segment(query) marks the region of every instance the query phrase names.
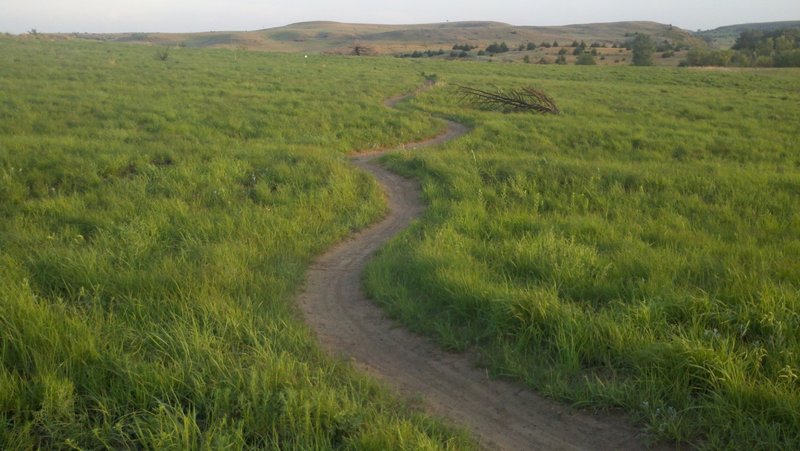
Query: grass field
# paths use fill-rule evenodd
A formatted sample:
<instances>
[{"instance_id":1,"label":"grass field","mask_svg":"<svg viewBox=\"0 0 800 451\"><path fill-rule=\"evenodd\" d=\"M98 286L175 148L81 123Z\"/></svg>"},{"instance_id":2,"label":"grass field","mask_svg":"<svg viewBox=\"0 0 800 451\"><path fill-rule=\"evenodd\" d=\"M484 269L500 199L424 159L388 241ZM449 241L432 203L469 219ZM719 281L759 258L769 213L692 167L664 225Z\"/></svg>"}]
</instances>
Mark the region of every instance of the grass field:
<instances>
[{"instance_id":1,"label":"grass field","mask_svg":"<svg viewBox=\"0 0 800 451\"><path fill-rule=\"evenodd\" d=\"M550 67L456 63L425 68L439 75L440 87L414 100L413 107L473 124L473 133L439 151L386 157L389 167L423 180L425 196L431 206L423 220L388 247L368 269L366 283L372 295L412 329L429 334L452 350L477 349L495 374L520 379L543 392L579 405L623 408L659 439L718 449L795 449L800 447L800 152L800 71L754 70L719 71L652 68ZM459 103L453 84L509 87L535 85L554 96L565 114L556 117L482 112Z\"/></svg>"},{"instance_id":2,"label":"grass field","mask_svg":"<svg viewBox=\"0 0 800 451\"><path fill-rule=\"evenodd\" d=\"M423 219L380 254L365 277L368 289L394 316L452 349L477 349L495 374L519 379L549 395L583 406L624 408L656 438L712 448L800 448L800 246L800 70L705 70L617 67L574 67L266 54L242 51L176 48L161 62L154 47L84 42L50 42L0 37L0 284L0 448L270 448L463 449L475 446L469 439L391 398L373 381L322 355L292 303L312 256L381 215L384 207L374 182L351 168L342 155L350 150L382 147L435 134L439 128L429 115L453 117L475 128L470 134L438 151L419 151L388 157L387 165L421 180L430 208ZM485 113L458 102L455 84L510 87L533 84L556 97L563 116ZM440 84L395 111L382 106L382 100L420 85L421 73L436 74Z\"/></svg>"},{"instance_id":3,"label":"grass field","mask_svg":"<svg viewBox=\"0 0 800 451\"><path fill-rule=\"evenodd\" d=\"M448 429L388 396L375 382L324 356L296 312L293 299L312 256L381 215L384 206L374 181L352 169L342 155L348 150L384 146L435 134L437 125L422 113L399 113L382 106L382 99L417 86L423 80L412 66L402 61L352 61L342 58L309 58L241 52L176 49L162 62L153 47L0 38L0 283L0 448L224 449L260 448L283 449L459 449L473 446L464 434Z\"/></svg>"}]
</instances>

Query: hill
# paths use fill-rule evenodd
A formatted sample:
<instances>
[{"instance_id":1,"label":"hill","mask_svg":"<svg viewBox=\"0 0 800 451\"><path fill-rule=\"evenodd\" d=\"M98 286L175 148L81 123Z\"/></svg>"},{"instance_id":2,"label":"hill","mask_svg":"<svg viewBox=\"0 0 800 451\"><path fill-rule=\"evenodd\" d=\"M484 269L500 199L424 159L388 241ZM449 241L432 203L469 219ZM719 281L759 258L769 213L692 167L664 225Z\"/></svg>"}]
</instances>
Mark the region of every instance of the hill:
<instances>
[{"instance_id":1,"label":"hill","mask_svg":"<svg viewBox=\"0 0 800 451\"><path fill-rule=\"evenodd\" d=\"M621 43L634 33L648 33L659 41L668 40L677 44L697 46L705 46L704 41L696 37L690 32L673 26L651 22L623 22L540 27L534 26L516 26L503 23L482 21L405 25L354 24L318 21L298 23L280 27L254 31L167 34L163 33L87 34L76 34L75 37L123 42L138 42L159 45L179 45L189 47L219 47L281 52L329 53L349 53L358 45L369 47L372 52L379 54L394 54L417 50L449 50L455 44L467 44L484 47L494 42L504 41L511 45L559 41L564 44L574 40L610 44Z\"/></svg>"},{"instance_id":2,"label":"hill","mask_svg":"<svg viewBox=\"0 0 800 451\"><path fill-rule=\"evenodd\" d=\"M784 21L780 22L754 23L725 26L711 30L701 31L694 34L705 40L714 47L725 48L730 48L734 44L737 37L744 31L759 31L768 32L783 29L796 28L800 28L800 21Z\"/></svg>"}]
</instances>

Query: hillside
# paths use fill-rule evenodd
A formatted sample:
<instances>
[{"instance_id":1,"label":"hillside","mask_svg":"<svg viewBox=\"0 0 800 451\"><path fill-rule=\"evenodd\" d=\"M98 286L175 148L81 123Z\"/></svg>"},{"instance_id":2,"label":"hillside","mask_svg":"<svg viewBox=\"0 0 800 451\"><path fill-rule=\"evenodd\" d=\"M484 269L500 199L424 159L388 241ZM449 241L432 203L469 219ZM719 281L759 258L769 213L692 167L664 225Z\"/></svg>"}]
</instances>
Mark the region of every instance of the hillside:
<instances>
[{"instance_id":1,"label":"hillside","mask_svg":"<svg viewBox=\"0 0 800 451\"><path fill-rule=\"evenodd\" d=\"M237 32L216 32L172 34L156 33L96 34L75 34L78 38L124 42L139 42L157 45L179 45L189 47L214 47L282 52L331 53L350 53L355 45L368 46L372 52L379 54L393 54L417 50L448 50L455 44L468 44L483 47L493 42L504 41L513 46L530 42L536 43L557 41L568 43L574 40L612 44L625 42L627 36L637 33L648 33L659 41L667 39L677 44L704 46L704 42L686 30L653 22L624 22L542 27L530 26L517 26L496 22L460 22L410 25L389 25L353 24L319 21L298 23L280 27L255 31Z\"/></svg>"},{"instance_id":2,"label":"hillside","mask_svg":"<svg viewBox=\"0 0 800 451\"><path fill-rule=\"evenodd\" d=\"M800 21L784 21L782 22L752 23L733 25L721 27L711 30L697 32L696 36L702 38L715 47L724 48L729 48L735 43L736 39L742 32L755 30L766 32L790 28L800 28Z\"/></svg>"}]
</instances>

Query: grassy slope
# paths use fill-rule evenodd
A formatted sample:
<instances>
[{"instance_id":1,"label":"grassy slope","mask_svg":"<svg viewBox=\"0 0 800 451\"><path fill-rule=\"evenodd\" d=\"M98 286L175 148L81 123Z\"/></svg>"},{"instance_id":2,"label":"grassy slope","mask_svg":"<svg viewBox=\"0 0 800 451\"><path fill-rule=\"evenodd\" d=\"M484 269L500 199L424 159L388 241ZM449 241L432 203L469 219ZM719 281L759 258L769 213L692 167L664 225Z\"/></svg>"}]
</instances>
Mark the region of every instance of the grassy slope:
<instances>
[{"instance_id":1,"label":"grassy slope","mask_svg":"<svg viewBox=\"0 0 800 451\"><path fill-rule=\"evenodd\" d=\"M368 269L367 288L396 317L453 349L478 348L495 374L521 379L545 393L583 405L622 407L646 425L655 437L717 448L793 449L800 446L800 165L796 142L800 132L800 73L795 70L702 71L652 68L556 67L425 62L425 70L452 84L514 86L533 84L554 95L565 113L561 116L488 113L463 107L447 84L421 96L414 105L437 114L457 116L476 127L472 133L441 151L388 158L391 167L423 179L430 210L417 226L390 245Z\"/></svg>"},{"instance_id":2,"label":"grassy slope","mask_svg":"<svg viewBox=\"0 0 800 451\"><path fill-rule=\"evenodd\" d=\"M369 178L352 170L340 154L350 149L387 145L434 134L435 127L424 113L401 114L381 107L381 99L417 85L421 80L413 64L395 60L365 61L181 49L159 62L153 48L95 43L57 43L0 38L0 237L0 449L49 448L221 448L326 449L331 447L436 449L470 447L469 441L390 398L373 382L322 355L291 304L311 256L373 219L384 209L375 185Z\"/></svg>"}]
</instances>

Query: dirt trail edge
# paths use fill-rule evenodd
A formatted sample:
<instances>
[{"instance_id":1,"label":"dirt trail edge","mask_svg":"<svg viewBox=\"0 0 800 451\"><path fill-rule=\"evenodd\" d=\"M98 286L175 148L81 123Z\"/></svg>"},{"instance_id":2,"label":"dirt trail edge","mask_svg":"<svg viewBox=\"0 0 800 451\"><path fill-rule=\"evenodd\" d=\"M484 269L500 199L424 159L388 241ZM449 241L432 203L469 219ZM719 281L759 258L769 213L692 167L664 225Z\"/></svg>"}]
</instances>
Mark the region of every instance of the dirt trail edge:
<instances>
[{"instance_id":1,"label":"dirt trail edge","mask_svg":"<svg viewBox=\"0 0 800 451\"><path fill-rule=\"evenodd\" d=\"M542 397L517 383L488 379L486 370L475 368L467 355L448 353L427 339L411 333L397 323L387 318L383 311L365 296L362 287L362 273L372 254L423 212L418 183L390 172L377 164L375 159L388 151L436 145L459 137L469 130L463 125L448 120L446 131L435 138L386 150L352 155L351 160L356 166L373 174L386 193L389 212L384 219L330 249L318 258L307 273L306 284L300 297L300 305L307 323L312 327L323 347L334 355L352 360L361 368L387 382L409 398L422 400L426 410L469 428L485 448L514 450L531 449L551 450L558 449L646 449L642 434L618 417L600 417L573 411L563 405ZM386 100L390 107L411 95Z\"/></svg>"}]
</instances>

